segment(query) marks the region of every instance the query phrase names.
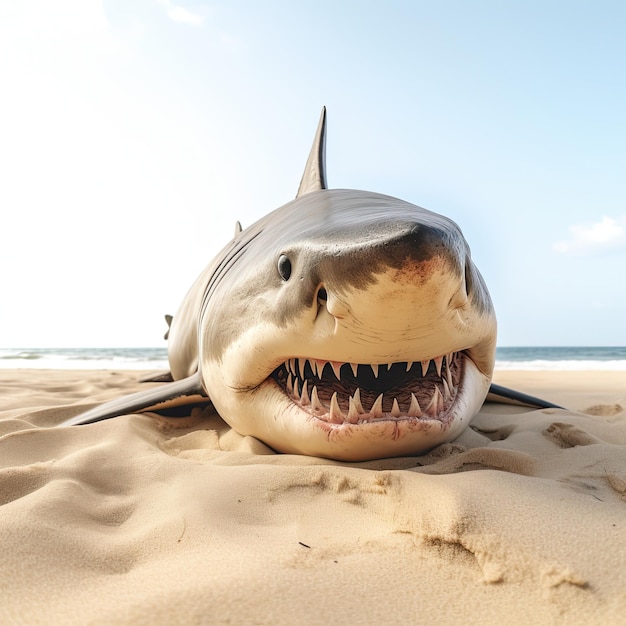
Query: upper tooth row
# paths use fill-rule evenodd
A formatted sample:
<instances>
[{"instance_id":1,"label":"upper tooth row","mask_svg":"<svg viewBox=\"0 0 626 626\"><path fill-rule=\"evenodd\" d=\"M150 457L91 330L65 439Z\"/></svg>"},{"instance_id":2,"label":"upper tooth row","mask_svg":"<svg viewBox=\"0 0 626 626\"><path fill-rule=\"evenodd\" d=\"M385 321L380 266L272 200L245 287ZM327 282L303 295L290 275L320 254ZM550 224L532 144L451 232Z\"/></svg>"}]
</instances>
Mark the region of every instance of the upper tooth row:
<instances>
[{"instance_id":1,"label":"upper tooth row","mask_svg":"<svg viewBox=\"0 0 626 626\"><path fill-rule=\"evenodd\" d=\"M334 361L323 361L314 359L298 358L291 358L285 364L288 372L301 379L305 379L305 367L308 361L311 370L317 378L322 378L324 367L329 363L338 381L341 378L340 373L341 366L345 363ZM451 364L454 357L453 353L430 360L419 361L423 377L427 373L431 361L434 362L437 375L441 377L443 367L444 359L447 364ZM381 367L387 370L391 369L393 363L383 364L368 364L377 379ZM357 376L358 363L348 363L355 377ZM406 372L410 370L415 362L406 362Z\"/></svg>"}]
</instances>

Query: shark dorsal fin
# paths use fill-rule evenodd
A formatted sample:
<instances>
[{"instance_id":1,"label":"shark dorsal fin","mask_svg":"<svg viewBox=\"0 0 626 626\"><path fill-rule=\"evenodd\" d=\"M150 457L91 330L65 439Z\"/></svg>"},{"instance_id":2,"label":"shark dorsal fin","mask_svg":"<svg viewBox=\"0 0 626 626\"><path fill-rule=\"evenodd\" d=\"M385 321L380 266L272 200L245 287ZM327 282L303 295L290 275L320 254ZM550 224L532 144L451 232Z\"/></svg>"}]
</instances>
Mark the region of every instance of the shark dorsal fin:
<instances>
[{"instance_id":1,"label":"shark dorsal fin","mask_svg":"<svg viewBox=\"0 0 626 626\"><path fill-rule=\"evenodd\" d=\"M317 130L296 197L312 192L322 190L327 188L326 177L325 156L326 150L326 108L323 106Z\"/></svg>"}]
</instances>

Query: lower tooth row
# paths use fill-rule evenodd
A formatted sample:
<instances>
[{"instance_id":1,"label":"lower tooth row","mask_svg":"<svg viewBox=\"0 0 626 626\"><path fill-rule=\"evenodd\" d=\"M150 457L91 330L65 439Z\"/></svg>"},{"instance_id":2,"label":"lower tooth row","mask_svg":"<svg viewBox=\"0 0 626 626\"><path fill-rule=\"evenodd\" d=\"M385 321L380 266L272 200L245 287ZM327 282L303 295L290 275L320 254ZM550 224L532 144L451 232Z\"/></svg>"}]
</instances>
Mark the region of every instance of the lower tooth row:
<instances>
[{"instance_id":1,"label":"lower tooth row","mask_svg":"<svg viewBox=\"0 0 626 626\"><path fill-rule=\"evenodd\" d=\"M335 423L356 423L369 413L370 418L382 418L386 415L382 406L384 394L380 394L373 403L369 412L365 411L361 403L359 387L349 399L349 407L347 415L340 408L336 392L332 395L329 408L324 407L319 398L316 385L309 393L308 381L304 381L299 389L300 383L297 378L292 378L289 374L287 382L288 391L303 406L310 406L314 413L329 414L329 421ZM411 394L411 400L407 411L403 413L396 398L393 399L392 407L389 414L394 417L400 417L404 415L408 417L437 417L445 408L445 401L451 399L451 393L447 383L444 378L443 385L443 394L437 385L435 385L433 394L427 406L422 410L414 393Z\"/></svg>"}]
</instances>

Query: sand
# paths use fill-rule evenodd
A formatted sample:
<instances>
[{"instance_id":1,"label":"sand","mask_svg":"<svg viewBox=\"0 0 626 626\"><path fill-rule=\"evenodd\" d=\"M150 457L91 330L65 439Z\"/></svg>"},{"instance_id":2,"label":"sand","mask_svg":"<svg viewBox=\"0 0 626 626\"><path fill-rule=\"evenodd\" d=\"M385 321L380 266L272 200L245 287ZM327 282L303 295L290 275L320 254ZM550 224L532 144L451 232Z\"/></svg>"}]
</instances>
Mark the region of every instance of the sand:
<instances>
[{"instance_id":1,"label":"sand","mask_svg":"<svg viewBox=\"0 0 626 626\"><path fill-rule=\"evenodd\" d=\"M463 437L424 456L351 464L293 455L279 455L252 438L240 436L209 410L197 410L183 422L133 415L83 427L53 428L57 423L99 402L141 389L137 372L0 371L0 564L0 624L525 624L626 624L626 372L500 372L495 381L562 403L572 410L529 410L494 404L486 405Z\"/></svg>"}]
</instances>

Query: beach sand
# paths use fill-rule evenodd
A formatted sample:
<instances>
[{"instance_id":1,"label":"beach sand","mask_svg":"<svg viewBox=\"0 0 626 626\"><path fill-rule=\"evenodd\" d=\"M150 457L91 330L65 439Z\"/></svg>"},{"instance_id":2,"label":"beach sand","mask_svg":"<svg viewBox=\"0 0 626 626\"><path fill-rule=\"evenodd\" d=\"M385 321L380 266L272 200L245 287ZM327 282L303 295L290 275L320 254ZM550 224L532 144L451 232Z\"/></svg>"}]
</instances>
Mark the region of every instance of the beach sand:
<instances>
[{"instance_id":1,"label":"beach sand","mask_svg":"<svg viewBox=\"0 0 626 626\"><path fill-rule=\"evenodd\" d=\"M137 372L0 370L0 564L0 624L525 624L623 624L626 620L626 372L499 372L494 381L566 405L570 410L532 410L488 403L462 437L423 456L351 464L301 456L276 454L256 439L240 436L206 408L181 421L134 415L82 427L53 428L57 424L96 403L145 388Z\"/></svg>"}]
</instances>

